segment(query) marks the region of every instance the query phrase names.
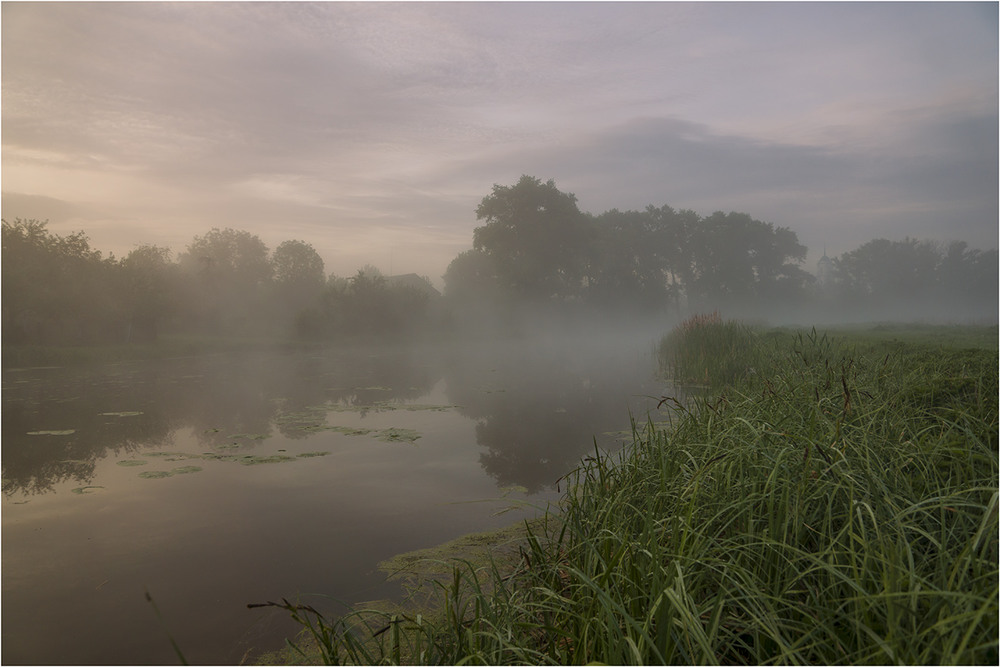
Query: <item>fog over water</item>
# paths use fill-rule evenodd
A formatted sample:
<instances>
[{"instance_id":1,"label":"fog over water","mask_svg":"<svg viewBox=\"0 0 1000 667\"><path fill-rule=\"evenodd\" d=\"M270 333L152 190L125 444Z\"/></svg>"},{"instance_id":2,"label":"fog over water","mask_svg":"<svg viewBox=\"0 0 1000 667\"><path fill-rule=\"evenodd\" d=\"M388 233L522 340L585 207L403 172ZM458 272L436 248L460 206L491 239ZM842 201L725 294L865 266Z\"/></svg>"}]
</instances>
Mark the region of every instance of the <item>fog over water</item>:
<instances>
[{"instance_id":1,"label":"fog over water","mask_svg":"<svg viewBox=\"0 0 1000 667\"><path fill-rule=\"evenodd\" d=\"M346 604L399 594L376 566L394 555L510 524L560 499L559 481L595 449L614 452L629 440L631 425L668 418L659 399L681 394L658 375L653 349L664 334L689 318L714 313L760 326L826 327L864 323L995 324L998 320L998 20L996 3L3 3L3 95L2 417L3 663L157 664L174 661L168 632L194 663L235 663L279 646L296 628L283 612L246 609L247 603L298 598L334 614Z\"/></svg>"},{"instance_id":2,"label":"fog over water","mask_svg":"<svg viewBox=\"0 0 1000 667\"><path fill-rule=\"evenodd\" d=\"M297 597L331 613L345 610L340 604L399 595L375 564L404 551L431 547L464 534L506 526L556 500L555 483L596 446L614 449L626 438L631 416L642 423L664 384L654 379L650 340L633 335L569 346L566 339L462 346L355 346L311 352L219 354L210 357L124 363L86 369L7 370L3 378L3 547L4 663L160 664L174 661L165 628L195 663L237 663L248 650L275 649L296 629L282 612L246 609L246 603ZM165 618L162 628L143 596L148 589Z\"/></svg>"}]
</instances>

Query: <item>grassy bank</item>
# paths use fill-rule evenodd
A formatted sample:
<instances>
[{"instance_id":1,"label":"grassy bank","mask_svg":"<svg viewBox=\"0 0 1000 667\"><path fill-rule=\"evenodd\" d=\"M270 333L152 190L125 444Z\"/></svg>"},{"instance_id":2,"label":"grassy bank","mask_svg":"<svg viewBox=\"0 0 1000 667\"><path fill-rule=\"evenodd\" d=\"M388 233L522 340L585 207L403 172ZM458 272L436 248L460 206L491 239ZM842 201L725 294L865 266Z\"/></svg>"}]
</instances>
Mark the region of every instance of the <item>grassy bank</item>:
<instances>
[{"instance_id":1,"label":"grassy bank","mask_svg":"<svg viewBox=\"0 0 1000 667\"><path fill-rule=\"evenodd\" d=\"M712 386L695 401L665 396L660 405L670 427L637 424L632 445L611 456L597 451L561 483L565 493L560 511L526 527L517 556L451 562L450 579L431 581L437 595L419 609L358 609L336 621L325 621L306 606L283 605L311 630L313 659L349 663L624 664L676 663L799 664L996 664L998 655L997 446L998 358L995 346L966 347L967 337L906 340L868 333L762 332L709 317L695 320L668 336L661 351L675 377Z\"/></svg>"}]
</instances>

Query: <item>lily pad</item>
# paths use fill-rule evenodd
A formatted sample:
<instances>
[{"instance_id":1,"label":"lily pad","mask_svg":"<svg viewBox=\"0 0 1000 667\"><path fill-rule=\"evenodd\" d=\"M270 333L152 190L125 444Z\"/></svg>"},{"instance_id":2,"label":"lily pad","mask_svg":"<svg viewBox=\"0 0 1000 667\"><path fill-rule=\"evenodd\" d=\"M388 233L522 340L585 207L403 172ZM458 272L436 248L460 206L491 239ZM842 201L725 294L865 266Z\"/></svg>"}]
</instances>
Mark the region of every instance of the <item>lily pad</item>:
<instances>
[{"instance_id":1,"label":"lily pad","mask_svg":"<svg viewBox=\"0 0 1000 667\"><path fill-rule=\"evenodd\" d=\"M158 478L163 478L171 476L171 472L167 471L146 471L139 473L139 477L149 479Z\"/></svg>"},{"instance_id":2,"label":"lily pad","mask_svg":"<svg viewBox=\"0 0 1000 667\"><path fill-rule=\"evenodd\" d=\"M103 489L106 487L100 486L84 486L73 488L71 491L76 494L80 495L94 493L94 490Z\"/></svg>"},{"instance_id":3,"label":"lily pad","mask_svg":"<svg viewBox=\"0 0 1000 667\"><path fill-rule=\"evenodd\" d=\"M54 435L58 436L69 435L75 433L75 429L70 429L66 430L45 430L39 431L27 432L27 435Z\"/></svg>"},{"instance_id":4,"label":"lily pad","mask_svg":"<svg viewBox=\"0 0 1000 667\"><path fill-rule=\"evenodd\" d=\"M136 416L144 414L143 412L139 411L124 411L120 412L110 412L100 413L101 416L110 416L125 417Z\"/></svg>"},{"instance_id":5,"label":"lily pad","mask_svg":"<svg viewBox=\"0 0 1000 667\"><path fill-rule=\"evenodd\" d=\"M309 452L301 453L297 455L300 458L304 458L319 457L328 455L331 453L328 451L319 451L315 452Z\"/></svg>"},{"instance_id":6,"label":"lily pad","mask_svg":"<svg viewBox=\"0 0 1000 667\"><path fill-rule=\"evenodd\" d=\"M187 474L201 471L203 469L198 466L185 466L181 467L175 468L170 471L171 476L172 475Z\"/></svg>"},{"instance_id":7,"label":"lily pad","mask_svg":"<svg viewBox=\"0 0 1000 667\"><path fill-rule=\"evenodd\" d=\"M117 461L117 465L127 467L146 465L147 461L143 460L133 459L123 460Z\"/></svg>"},{"instance_id":8,"label":"lily pad","mask_svg":"<svg viewBox=\"0 0 1000 667\"><path fill-rule=\"evenodd\" d=\"M422 436L416 431L411 429L393 428L389 428L379 431L376 437L380 440L387 442L413 442Z\"/></svg>"}]
</instances>

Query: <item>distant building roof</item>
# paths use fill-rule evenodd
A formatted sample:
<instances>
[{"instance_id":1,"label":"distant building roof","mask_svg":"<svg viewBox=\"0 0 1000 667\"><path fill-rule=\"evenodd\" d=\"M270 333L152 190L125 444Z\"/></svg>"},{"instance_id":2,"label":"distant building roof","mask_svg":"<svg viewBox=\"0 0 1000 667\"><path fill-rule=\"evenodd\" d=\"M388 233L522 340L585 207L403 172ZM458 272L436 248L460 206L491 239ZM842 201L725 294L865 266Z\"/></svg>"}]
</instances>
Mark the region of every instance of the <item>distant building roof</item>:
<instances>
[{"instance_id":1,"label":"distant building roof","mask_svg":"<svg viewBox=\"0 0 1000 667\"><path fill-rule=\"evenodd\" d=\"M427 280L414 273L391 276L386 278L387 283L394 286L399 286L412 288L423 292L433 297L441 297L440 292Z\"/></svg>"}]
</instances>

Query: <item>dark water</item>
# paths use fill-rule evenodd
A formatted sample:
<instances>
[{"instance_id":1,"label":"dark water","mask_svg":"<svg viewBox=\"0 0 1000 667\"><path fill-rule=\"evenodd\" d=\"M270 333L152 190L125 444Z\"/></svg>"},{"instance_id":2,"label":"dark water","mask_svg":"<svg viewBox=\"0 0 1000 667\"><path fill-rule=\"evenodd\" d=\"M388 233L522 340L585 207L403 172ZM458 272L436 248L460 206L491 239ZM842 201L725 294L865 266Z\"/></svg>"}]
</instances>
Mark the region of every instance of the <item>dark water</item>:
<instances>
[{"instance_id":1,"label":"dark water","mask_svg":"<svg viewBox=\"0 0 1000 667\"><path fill-rule=\"evenodd\" d=\"M325 609L398 594L375 566L397 553L433 546L464 534L506 526L534 510L500 511L522 501L541 508L558 497L553 485L598 443L605 448L619 447L631 414L642 422L664 388L653 378L652 339L638 337L610 342L551 340L457 347L365 348L265 354L224 354L204 358L113 364L95 368L8 370L3 373L2 454L2 659L5 664L176 664L166 633L172 635L192 664L236 663L277 646L297 629L281 611L246 609L247 603L296 598ZM162 625L144 594L148 590L163 616Z\"/></svg>"}]
</instances>

